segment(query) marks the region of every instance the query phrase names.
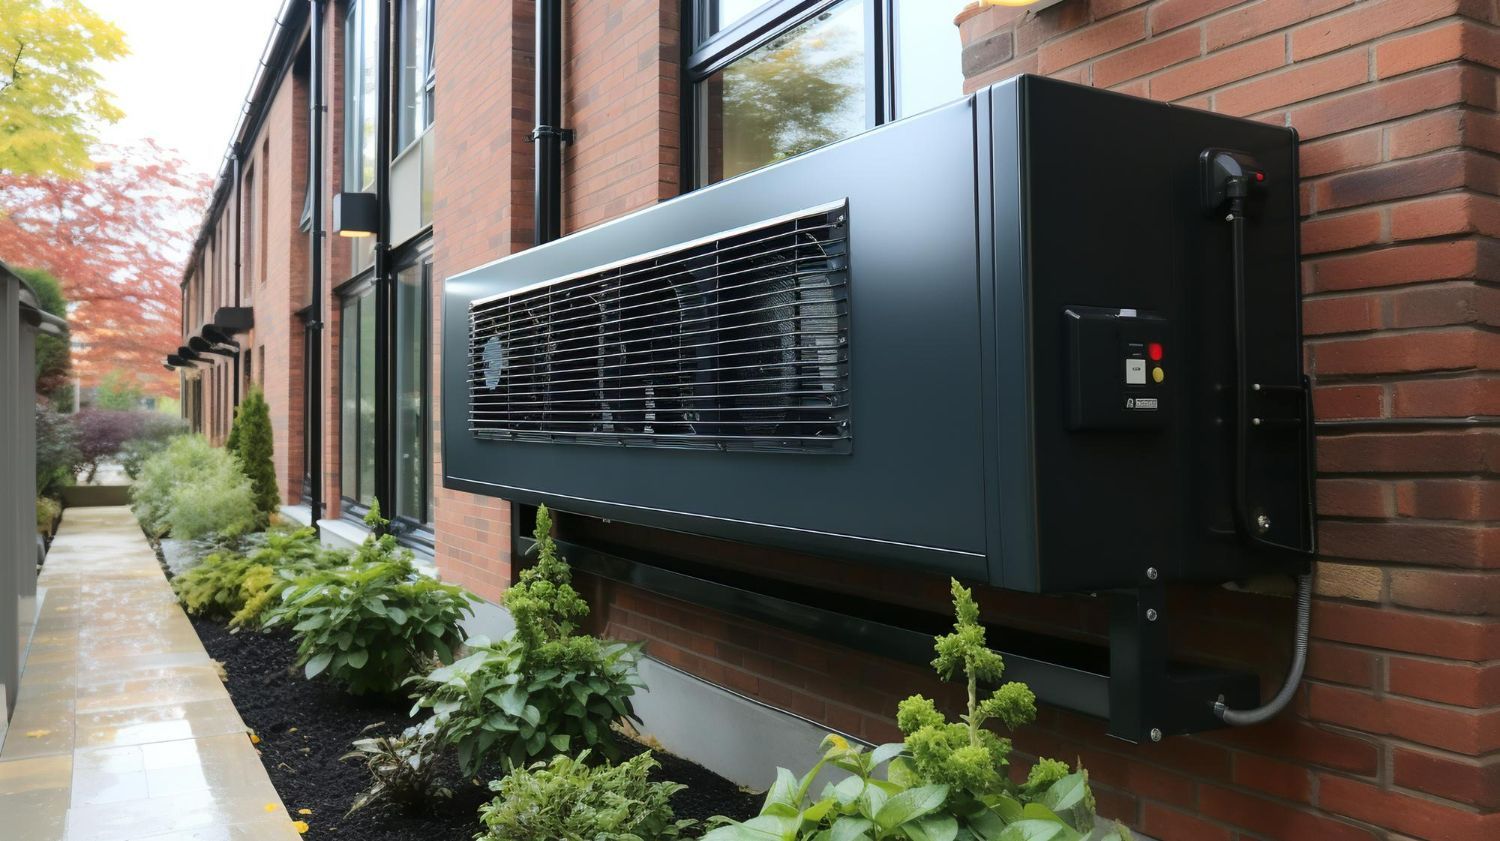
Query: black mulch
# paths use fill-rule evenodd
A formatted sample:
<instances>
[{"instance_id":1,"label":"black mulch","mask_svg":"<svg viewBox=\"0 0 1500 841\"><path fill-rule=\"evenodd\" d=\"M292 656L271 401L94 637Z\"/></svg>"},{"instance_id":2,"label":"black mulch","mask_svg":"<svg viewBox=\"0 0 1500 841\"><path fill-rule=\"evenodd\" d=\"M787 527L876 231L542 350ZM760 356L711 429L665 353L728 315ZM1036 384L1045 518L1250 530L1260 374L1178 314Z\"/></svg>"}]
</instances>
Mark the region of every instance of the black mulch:
<instances>
[{"instance_id":1,"label":"black mulch","mask_svg":"<svg viewBox=\"0 0 1500 841\"><path fill-rule=\"evenodd\" d=\"M395 732L410 723L408 699L365 699L350 696L324 680L306 681L295 664L295 645L287 634L229 633L225 626L196 618L192 622L210 656L224 664L228 677L228 689L243 720L259 736L262 761L288 810L311 826L307 838L371 841L469 841L481 828L476 809L494 796L486 784L498 771L477 782L461 778L452 755L443 758L442 773L454 794L451 800L437 802L425 813L413 813L380 803L343 818L351 801L368 784L368 774L358 761L338 761L366 726L382 721L386 726L373 732ZM661 767L654 776L688 785L673 800L679 818L706 819L717 814L746 819L757 812L761 798L744 792L730 782L691 762L658 752ZM644 749L627 740L623 745L629 754ZM296 815L303 808L312 810L312 815Z\"/></svg>"}]
</instances>

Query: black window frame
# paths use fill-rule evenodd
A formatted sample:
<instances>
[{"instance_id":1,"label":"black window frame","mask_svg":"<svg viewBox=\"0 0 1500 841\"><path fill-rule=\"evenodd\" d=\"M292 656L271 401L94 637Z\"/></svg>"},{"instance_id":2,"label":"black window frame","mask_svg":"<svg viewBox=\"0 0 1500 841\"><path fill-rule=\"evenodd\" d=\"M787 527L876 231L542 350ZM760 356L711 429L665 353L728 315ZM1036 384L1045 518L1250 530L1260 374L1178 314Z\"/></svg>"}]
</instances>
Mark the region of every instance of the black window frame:
<instances>
[{"instance_id":1,"label":"black window frame","mask_svg":"<svg viewBox=\"0 0 1500 841\"><path fill-rule=\"evenodd\" d=\"M424 350L420 357L427 361L421 368L421 389L424 395L419 446L424 454L423 458L425 475L421 508L424 512L431 507L435 492L432 474L433 462L433 407L435 382L432 361L434 339L432 327L433 252L434 241L429 232L397 250L391 259L390 281L393 293L390 297L392 312L392 342L399 341L394 325L399 324L399 295L395 294L398 275L413 267L424 267L420 295L421 307L418 316L421 326L421 340ZM400 511L397 501L397 468L399 444L396 432L397 422L394 404L397 395L393 390L391 415L386 421L390 426L390 487L387 492L391 501L386 514L391 520L391 533L401 541L431 550L435 545L435 522L415 519ZM391 352L391 386L394 390L399 380L399 348L392 347Z\"/></svg>"},{"instance_id":2,"label":"black window frame","mask_svg":"<svg viewBox=\"0 0 1500 841\"><path fill-rule=\"evenodd\" d=\"M360 436L365 434L356 420L354 480L354 498L348 494L344 484L344 477L349 466L344 463L346 422L345 413L347 383L344 376L347 351L345 337L349 328L345 311L351 301L365 299L372 309L376 304L374 272L367 270L334 290L334 296L340 313L338 343L340 353L338 371L339 382L338 417L340 466L338 486L341 518L361 523L371 507L357 497L362 482L358 460ZM357 336L353 344L356 357L354 383L357 388L364 381L358 354L360 341ZM381 500L385 498L372 477L372 499ZM376 442L380 439L373 429L366 434ZM377 412L371 422L377 425L381 422ZM356 406L364 396L356 392ZM374 388L378 389L380 384L377 378ZM386 504L382 501L383 517ZM368 398L374 402L373 392ZM381 352L377 346L374 353ZM380 317L377 309L376 318Z\"/></svg>"},{"instance_id":3,"label":"black window frame","mask_svg":"<svg viewBox=\"0 0 1500 841\"><path fill-rule=\"evenodd\" d=\"M708 186L700 171L703 136L700 120L703 111L698 85L717 72L779 36L845 0L768 0L741 19L715 33L716 0L682 0L683 32L691 36L684 39L683 52L681 136L684 140L681 157L682 182L690 190ZM866 57L866 131L900 118L897 90L900 73L899 26L900 0L847 0L863 4Z\"/></svg>"}]
</instances>

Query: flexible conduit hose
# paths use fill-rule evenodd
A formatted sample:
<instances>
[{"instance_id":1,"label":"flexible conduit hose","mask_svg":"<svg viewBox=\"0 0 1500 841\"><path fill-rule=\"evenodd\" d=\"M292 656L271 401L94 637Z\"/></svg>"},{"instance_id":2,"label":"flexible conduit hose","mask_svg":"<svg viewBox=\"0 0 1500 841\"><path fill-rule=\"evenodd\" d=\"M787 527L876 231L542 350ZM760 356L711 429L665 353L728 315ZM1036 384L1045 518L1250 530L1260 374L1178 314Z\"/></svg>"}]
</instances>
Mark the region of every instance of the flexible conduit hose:
<instances>
[{"instance_id":1,"label":"flexible conduit hose","mask_svg":"<svg viewBox=\"0 0 1500 841\"><path fill-rule=\"evenodd\" d=\"M1279 692L1264 705L1248 710L1231 709L1221 700L1214 705L1214 713L1227 724L1235 726L1248 726L1262 723L1276 716L1290 703L1301 681L1306 662L1309 637L1310 615L1313 585L1313 573L1307 573L1297 577L1297 608L1294 656L1284 683Z\"/></svg>"}]
</instances>

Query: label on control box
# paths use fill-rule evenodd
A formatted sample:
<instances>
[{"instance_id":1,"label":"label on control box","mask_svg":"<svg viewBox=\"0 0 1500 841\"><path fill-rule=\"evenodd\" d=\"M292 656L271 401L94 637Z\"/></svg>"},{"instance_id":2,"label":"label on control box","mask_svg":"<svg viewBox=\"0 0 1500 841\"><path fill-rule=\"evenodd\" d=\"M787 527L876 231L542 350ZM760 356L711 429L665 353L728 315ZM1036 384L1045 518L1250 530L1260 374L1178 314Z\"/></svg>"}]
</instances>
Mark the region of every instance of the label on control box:
<instances>
[{"instance_id":1,"label":"label on control box","mask_svg":"<svg viewBox=\"0 0 1500 841\"><path fill-rule=\"evenodd\" d=\"M1146 382L1146 360L1142 359L1127 358L1125 361L1125 383L1128 385L1144 385Z\"/></svg>"}]
</instances>

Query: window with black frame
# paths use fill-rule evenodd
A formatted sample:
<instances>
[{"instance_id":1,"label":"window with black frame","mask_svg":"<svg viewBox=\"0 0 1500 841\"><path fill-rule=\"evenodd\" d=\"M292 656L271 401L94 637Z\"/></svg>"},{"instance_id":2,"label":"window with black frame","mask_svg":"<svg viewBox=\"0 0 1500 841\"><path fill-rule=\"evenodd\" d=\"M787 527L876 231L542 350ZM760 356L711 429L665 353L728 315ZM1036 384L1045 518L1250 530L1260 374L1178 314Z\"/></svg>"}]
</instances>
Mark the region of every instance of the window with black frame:
<instances>
[{"instance_id":1,"label":"window with black frame","mask_svg":"<svg viewBox=\"0 0 1500 841\"><path fill-rule=\"evenodd\" d=\"M694 48L687 64L693 115L693 175L699 187L832 143L902 116L918 113L963 96L962 47L955 19L968 0L695 0Z\"/></svg>"},{"instance_id":2,"label":"window with black frame","mask_svg":"<svg viewBox=\"0 0 1500 841\"><path fill-rule=\"evenodd\" d=\"M430 486L432 426L430 377L431 373L430 290L432 264L429 250L413 250L412 256L397 261L394 289L396 315L394 332L395 390L393 409L394 518L401 534L417 540L430 540L433 505Z\"/></svg>"},{"instance_id":3,"label":"window with black frame","mask_svg":"<svg viewBox=\"0 0 1500 841\"><path fill-rule=\"evenodd\" d=\"M435 79L433 60L433 28L434 0L400 0L397 37L396 100L396 136L395 149L398 154L426 131L433 119Z\"/></svg>"},{"instance_id":4,"label":"window with black frame","mask_svg":"<svg viewBox=\"0 0 1500 841\"><path fill-rule=\"evenodd\" d=\"M375 479L376 413L375 405L376 361L375 337L377 310L373 286L367 279L344 293L340 305L340 407L341 475L340 488L344 512L360 516L376 497Z\"/></svg>"}]
</instances>

